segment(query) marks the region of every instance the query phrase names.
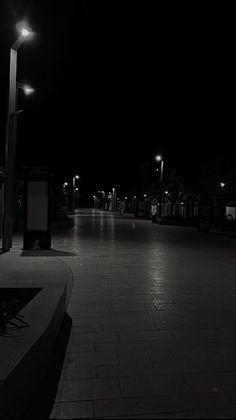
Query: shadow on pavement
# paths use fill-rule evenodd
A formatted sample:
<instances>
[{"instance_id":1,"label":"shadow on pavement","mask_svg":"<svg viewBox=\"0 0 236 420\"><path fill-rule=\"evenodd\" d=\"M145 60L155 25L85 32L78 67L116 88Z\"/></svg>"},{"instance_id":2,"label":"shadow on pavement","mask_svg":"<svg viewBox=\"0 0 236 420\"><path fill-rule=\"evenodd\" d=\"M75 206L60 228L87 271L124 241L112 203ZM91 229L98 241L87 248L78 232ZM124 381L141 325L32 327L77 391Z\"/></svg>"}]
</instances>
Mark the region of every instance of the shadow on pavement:
<instances>
[{"instance_id":1,"label":"shadow on pavement","mask_svg":"<svg viewBox=\"0 0 236 420\"><path fill-rule=\"evenodd\" d=\"M30 419L48 419L50 415L54 405L59 381L64 360L66 350L70 334L72 324L72 320L66 312L64 319L54 351L52 355L50 364L48 368L47 373L38 390L35 397L31 402L23 416L23 418Z\"/></svg>"},{"instance_id":2,"label":"shadow on pavement","mask_svg":"<svg viewBox=\"0 0 236 420\"><path fill-rule=\"evenodd\" d=\"M22 257L50 257L71 256L75 256L78 254L71 252L57 250L51 249L49 250L25 250L19 255Z\"/></svg>"}]
</instances>

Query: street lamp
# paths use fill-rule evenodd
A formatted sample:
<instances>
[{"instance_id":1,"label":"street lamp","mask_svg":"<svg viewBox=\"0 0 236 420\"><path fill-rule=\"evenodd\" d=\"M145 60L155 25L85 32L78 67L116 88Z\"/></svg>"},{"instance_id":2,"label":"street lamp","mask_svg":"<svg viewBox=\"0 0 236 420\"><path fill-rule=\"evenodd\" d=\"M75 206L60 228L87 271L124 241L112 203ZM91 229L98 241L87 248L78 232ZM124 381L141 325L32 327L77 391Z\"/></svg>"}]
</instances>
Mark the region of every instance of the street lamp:
<instances>
[{"instance_id":1,"label":"street lamp","mask_svg":"<svg viewBox=\"0 0 236 420\"><path fill-rule=\"evenodd\" d=\"M156 161L161 163L160 180L159 198L159 203L158 214L159 220L161 217L162 210L161 203L162 197L163 179L164 161L161 155L157 155L155 159L156 159Z\"/></svg>"},{"instance_id":2,"label":"street lamp","mask_svg":"<svg viewBox=\"0 0 236 420\"><path fill-rule=\"evenodd\" d=\"M13 220L14 214L14 202L15 180L15 171L16 149L16 128L18 111L17 110L17 85L16 81L17 69L17 54L18 50L25 40L31 33L27 27L21 27L20 34L10 49L10 58L9 81L9 94L7 118L6 135L5 167L5 187L4 208L3 231L3 235L2 248L4 252L7 252L12 246Z\"/></svg>"},{"instance_id":3,"label":"street lamp","mask_svg":"<svg viewBox=\"0 0 236 420\"><path fill-rule=\"evenodd\" d=\"M28 85L22 84L24 83L17 82L16 85L16 100L15 107L16 111L15 114L16 116L23 112L23 110L17 110L18 106L18 101L19 89L21 89L24 93L27 97L28 96L34 93L36 91L33 88ZM16 127L15 128L16 130Z\"/></svg>"},{"instance_id":4,"label":"street lamp","mask_svg":"<svg viewBox=\"0 0 236 420\"><path fill-rule=\"evenodd\" d=\"M34 89L28 86L24 86L22 89L24 90L25 95L29 95L33 93L34 93Z\"/></svg>"},{"instance_id":5,"label":"street lamp","mask_svg":"<svg viewBox=\"0 0 236 420\"><path fill-rule=\"evenodd\" d=\"M24 38L29 36L30 35L30 31L26 28L24 28L21 30L21 34Z\"/></svg>"},{"instance_id":6,"label":"street lamp","mask_svg":"<svg viewBox=\"0 0 236 420\"><path fill-rule=\"evenodd\" d=\"M111 206L112 206L111 210L113 211L116 211L116 190L114 186L112 189L111 202Z\"/></svg>"},{"instance_id":7,"label":"street lamp","mask_svg":"<svg viewBox=\"0 0 236 420\"><path fill-rule=\"evenodd\" d=\"M73 176L73 183L72 200L72 211L74 212L76 206L77 209L78 205L78 201L79 188L79 182L80 176L77 174Z\"/></svg>"},{"instance_id":8,"label":"street lamp","mask_svg":"<svg viewBox=\"0 0 236 420\"><path fill-rule=\"evenodd\" d=\"M157 155L156 157L156 161L161 162L161 169L160 180L162 183L163 177L164 161L165 160L163 160L161 155ZM159 171L158 169L157 171Z\"/></svg>"}]
</instances>

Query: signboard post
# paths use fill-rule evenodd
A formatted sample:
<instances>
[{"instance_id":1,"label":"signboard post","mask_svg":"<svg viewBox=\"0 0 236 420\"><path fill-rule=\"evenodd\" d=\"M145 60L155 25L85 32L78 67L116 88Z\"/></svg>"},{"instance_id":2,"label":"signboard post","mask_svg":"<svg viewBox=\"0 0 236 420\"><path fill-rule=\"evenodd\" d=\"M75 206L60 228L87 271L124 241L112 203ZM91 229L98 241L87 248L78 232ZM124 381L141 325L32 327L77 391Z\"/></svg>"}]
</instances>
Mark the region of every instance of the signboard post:
<instances>
[{"instance_id":1,"label":"signboard post","mask_svg":"<svg viewBox=\"0 0 236 420\"><path fill-rule=\"evenodd\" d=\"M25 186L24 209L24 225L23 248L24 250L51 249L51 225L50 221L51 205L50 201L51 181L51 175L48 168L25 168L25 177L24 182Z\"/></svg>"}]
</instances>

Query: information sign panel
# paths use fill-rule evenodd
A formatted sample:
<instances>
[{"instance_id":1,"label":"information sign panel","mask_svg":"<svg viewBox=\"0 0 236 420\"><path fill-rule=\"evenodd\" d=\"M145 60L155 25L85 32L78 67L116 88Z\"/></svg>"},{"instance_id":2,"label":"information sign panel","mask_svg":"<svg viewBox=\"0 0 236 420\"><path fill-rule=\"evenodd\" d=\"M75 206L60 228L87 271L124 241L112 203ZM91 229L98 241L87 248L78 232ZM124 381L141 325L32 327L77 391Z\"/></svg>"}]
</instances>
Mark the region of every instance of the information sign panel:
<instances>
[{"instance_id":1,"label":"information sign panel","mask_svg":"<svg viewBox=\"0 0 236 420\"><path fill-rule=\"evenodd\" d=\"M24 228L23 249L51 249L51 237L50 214L50 180L51 176L49 170L46 168L25 168L25 189L24 210L25 214L24 221Z\"/></svg>"}]
</instances>

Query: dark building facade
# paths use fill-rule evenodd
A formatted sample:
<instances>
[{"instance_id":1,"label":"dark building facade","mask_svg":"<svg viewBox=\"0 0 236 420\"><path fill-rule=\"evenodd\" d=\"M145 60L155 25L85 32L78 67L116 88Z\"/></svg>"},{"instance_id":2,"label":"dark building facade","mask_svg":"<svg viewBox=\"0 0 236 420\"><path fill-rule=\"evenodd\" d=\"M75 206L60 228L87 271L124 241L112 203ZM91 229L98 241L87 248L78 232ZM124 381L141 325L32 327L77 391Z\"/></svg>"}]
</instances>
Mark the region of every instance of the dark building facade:
<instances>
[{"instance_id":1,"label":"dark building facade","mask_svg":"<svg viewBox=\"0 0 236 420\"><path fill-rule=\"evenodd\" d=\"M200 178L199 179L199 227L202 229L223 232L229 232L236 233L236 156L232 156L227 158L222 159L202 165Z\"/></svg>"},{"instance_id":2,"label":"dark building facade","mask_svg":"<svg viewBox=\"0 0 236 420\"><path fill-rule=\"evenodd\" d=\"M197 184L190 183L179 173L175 170L169 168L168 172L164 172L164 176L162 182L161 182L159 173L153 164L148 163L140 167L139 176L139 202L145 201L145 210L144 215L147 216L152 217L152 213L156 211L158 220L158 215L161 215L160 220L161 223L171 223L191 225L197 225L198 221L198 215L199 193Z\"/></svg>"}]
</instances>

